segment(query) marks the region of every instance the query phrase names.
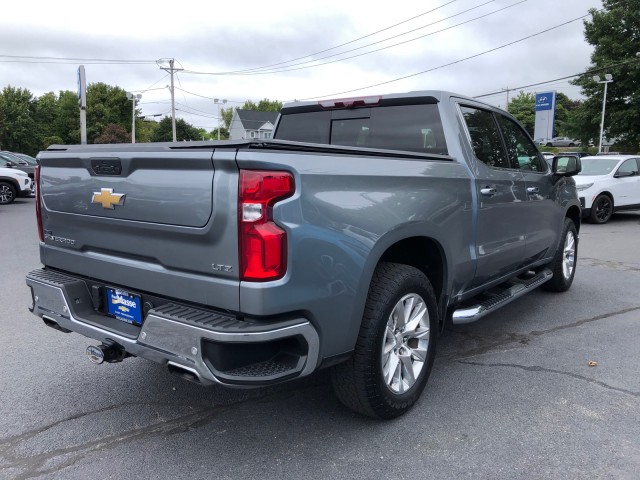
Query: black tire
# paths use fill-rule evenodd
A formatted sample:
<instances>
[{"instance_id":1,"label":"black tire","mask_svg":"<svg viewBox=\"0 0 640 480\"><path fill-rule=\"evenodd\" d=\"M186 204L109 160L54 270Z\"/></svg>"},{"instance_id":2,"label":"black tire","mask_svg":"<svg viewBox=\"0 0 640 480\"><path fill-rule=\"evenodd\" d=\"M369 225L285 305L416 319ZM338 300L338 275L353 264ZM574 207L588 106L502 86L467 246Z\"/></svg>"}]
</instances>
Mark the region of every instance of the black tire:
<instances>
[{"instance_id":1,"label":"black tire","mask_svg":"<svg viewBox=\"0 0 640 480\"><path fill-rule=\"evenodd\" d=\"M550 142L549 142L545 145L548 147L552 147L554 145Z\"/></svg>"},{"instance_id":2,"label":"black tire","mask_svg":"<svg viewBox=\"0 0 640 480\"><path fill-rule=\"evenodd\" d=\"M553 273L553 278L542 285L544 290L556 292L565 292L570 288L574 280L577 263L578 253L578 240L577 231L574 223L570 218L565 218L564 226L561 240L553 260L549 266ZM568 268L569 263L572 266Z\"/></svg>"},{"instance_id":3,"label":"black tire","mask_svg":"<svg viewBox=\"0 0 640 480\"><path fill-rule=\"evenodd\" d=\"M573 147L576 145L574 143L570 143L569 146L569 147Z\"/></svg>"},{"instance_id":4,"label":"black tire","mask_svg":"<svg viewBox=\"0 0 640 480\"><path fill-rule=\"evenodd\" d=\"M361 414L383 419L393 418L401 415L411 408L419 397L427 382L434 361L438 328L438 311L434 291L427 277L419 270L410 266L392 263L381 263L376 269L371 283L360 330L353 355L350 359L334 367L331 372L332 384L336 395L344 405ZM413 320L403 324L399 316L403 309L395 307L408 305L412 300L409 318ZM409 332L415 322L415 331ZM425 310L420 307L420 298ZM417 311L422 313L412 317ZM403 326L393 330L396 325ZM390 363L395 365L389 369ZM424 357L423 363L420 356Z\"/></svg>"},{"instance_id":5,"label":"black tire","mask_svg":"<svg viewBox=\"0 0 640 480\"><path fill-rule=\"evenodd\" d=\"M0 182L0 204L10 204L15 200L16 196L16 191L15 187L11 184L7 182Z\"/></svg>"},{"instance_id":6,"label":"black tire","mask_svg":"<svg viewBox=\"0 0 640 480\"><path fill-rule=\"evenodd\" d=\"M590 222L597 224L603 224L607 222L612 217L614 207L612 199L608 195L602 194L595 199L592 205L590 216Z\"/></svg>"}]
</instances>

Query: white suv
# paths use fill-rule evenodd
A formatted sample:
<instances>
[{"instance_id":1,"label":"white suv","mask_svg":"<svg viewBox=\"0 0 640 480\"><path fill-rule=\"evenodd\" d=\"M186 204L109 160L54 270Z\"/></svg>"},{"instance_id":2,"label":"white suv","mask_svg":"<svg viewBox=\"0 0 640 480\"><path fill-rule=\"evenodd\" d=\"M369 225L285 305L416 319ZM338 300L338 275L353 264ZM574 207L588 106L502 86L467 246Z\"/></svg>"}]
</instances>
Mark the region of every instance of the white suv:
<instances>
[{"instance_id":1,"label":"white suv","mask_svg":"<svg viewBox=\"0 0 640 480\"><path fill-rule=\"evenodd\" d=\"M591 222L603 224L609 220L614 211L631 210L640 210L640 155L610 155L608 156L595 156L582 158L582 171L574 177L583 210L583 217L588 217Z\"/></svg>"},{"instance_id":2,"label":"white suv","mask_svg":"<svg viewBox=\"0 0 640 480\"><path fill-rule=\"evenodd\" d=\"M0 167L0 204L7 204L12 203L17 196L24 197L32 195L34 186L27 173L14 168Z\"/></svg>"}]
</instances>

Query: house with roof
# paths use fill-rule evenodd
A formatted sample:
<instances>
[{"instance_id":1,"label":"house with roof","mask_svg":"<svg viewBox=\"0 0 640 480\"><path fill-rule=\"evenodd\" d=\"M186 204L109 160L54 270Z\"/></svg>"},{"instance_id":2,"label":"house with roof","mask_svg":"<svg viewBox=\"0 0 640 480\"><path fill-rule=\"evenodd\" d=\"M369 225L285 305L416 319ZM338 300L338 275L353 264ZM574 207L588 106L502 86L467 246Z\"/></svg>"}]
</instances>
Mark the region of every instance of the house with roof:
<instances>
[{"instance_id":1,"label":"house with roof","mask_svg":"<svg viewBox=\"0 0 640 480\"><path fill-rule=\"evenodd\" d=\"M266 139L271 138L274 126L279 113L277 112L271 112L251 110L235 109L231 121L229 131L229 137L231 140L252 139Z\"/></svg>"}]
</instances>

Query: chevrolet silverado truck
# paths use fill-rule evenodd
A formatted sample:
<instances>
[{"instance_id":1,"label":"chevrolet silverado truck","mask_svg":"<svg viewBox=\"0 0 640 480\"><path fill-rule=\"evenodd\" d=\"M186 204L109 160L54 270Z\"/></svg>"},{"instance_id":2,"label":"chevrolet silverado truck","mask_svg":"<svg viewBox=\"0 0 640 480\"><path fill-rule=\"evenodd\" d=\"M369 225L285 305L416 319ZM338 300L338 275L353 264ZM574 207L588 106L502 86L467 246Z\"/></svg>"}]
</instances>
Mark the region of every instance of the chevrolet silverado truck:
<instances>
[{"instance_id":1,"label":"chevrolet silverado truck","mask_svg":"<svg viewBox=\"0 0 640 480\"><path fill-rule=\"evenodd\" d=\"M302 377L322 368L331 368L331 380L339 400L355 411L378 418L392 418L411 408L424 388L434 361L437 337L445 325L472 322L540 286L559 293L570 288L575 274L581 211L573 177L581 168L577 157L557 157L550 168L527 133L510 114L470 98L437 91L285 104L271 139L212 142L54 146L39 154L36 206L42 267L25 277L34 299L30 310L49 326L63 332L75 332L98 341L85 352L95 362L118 362L132 355L164 364L169 371L195 383L241 387L262 386Z\"/></svg>"}]
</instances>

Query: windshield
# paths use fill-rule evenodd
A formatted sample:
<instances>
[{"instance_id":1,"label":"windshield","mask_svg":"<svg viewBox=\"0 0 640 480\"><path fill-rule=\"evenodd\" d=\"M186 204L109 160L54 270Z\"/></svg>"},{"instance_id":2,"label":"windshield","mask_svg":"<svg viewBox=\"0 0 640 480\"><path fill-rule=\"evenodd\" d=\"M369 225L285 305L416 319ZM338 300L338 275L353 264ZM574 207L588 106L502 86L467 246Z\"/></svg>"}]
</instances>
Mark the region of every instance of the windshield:
<instances>
[{"instance_id":1,"label":"windshield","mask_svg":"<svg viewBox=\"0 0 640 480\"><path fill-rule=\"evenodd\" d=\"M36 159L28 155L24 154L16 154L14 155L18 157L22 160L26 162L30 165L32 165L34 166L38 164Z\"/></svg>"},{"instance_id":2,"label":"windshield","mask_svg":"<svg viewBox=\"0 0 640 480\"><path fill-rule=\"evenodd\" d=\"M615 168L619 161L618 159L602 159L598 158L596 159L582 159L581 163L582 165L582 171L577 175L590 176L606 175L612 172Z\"/></svg>"}]
</instances>

